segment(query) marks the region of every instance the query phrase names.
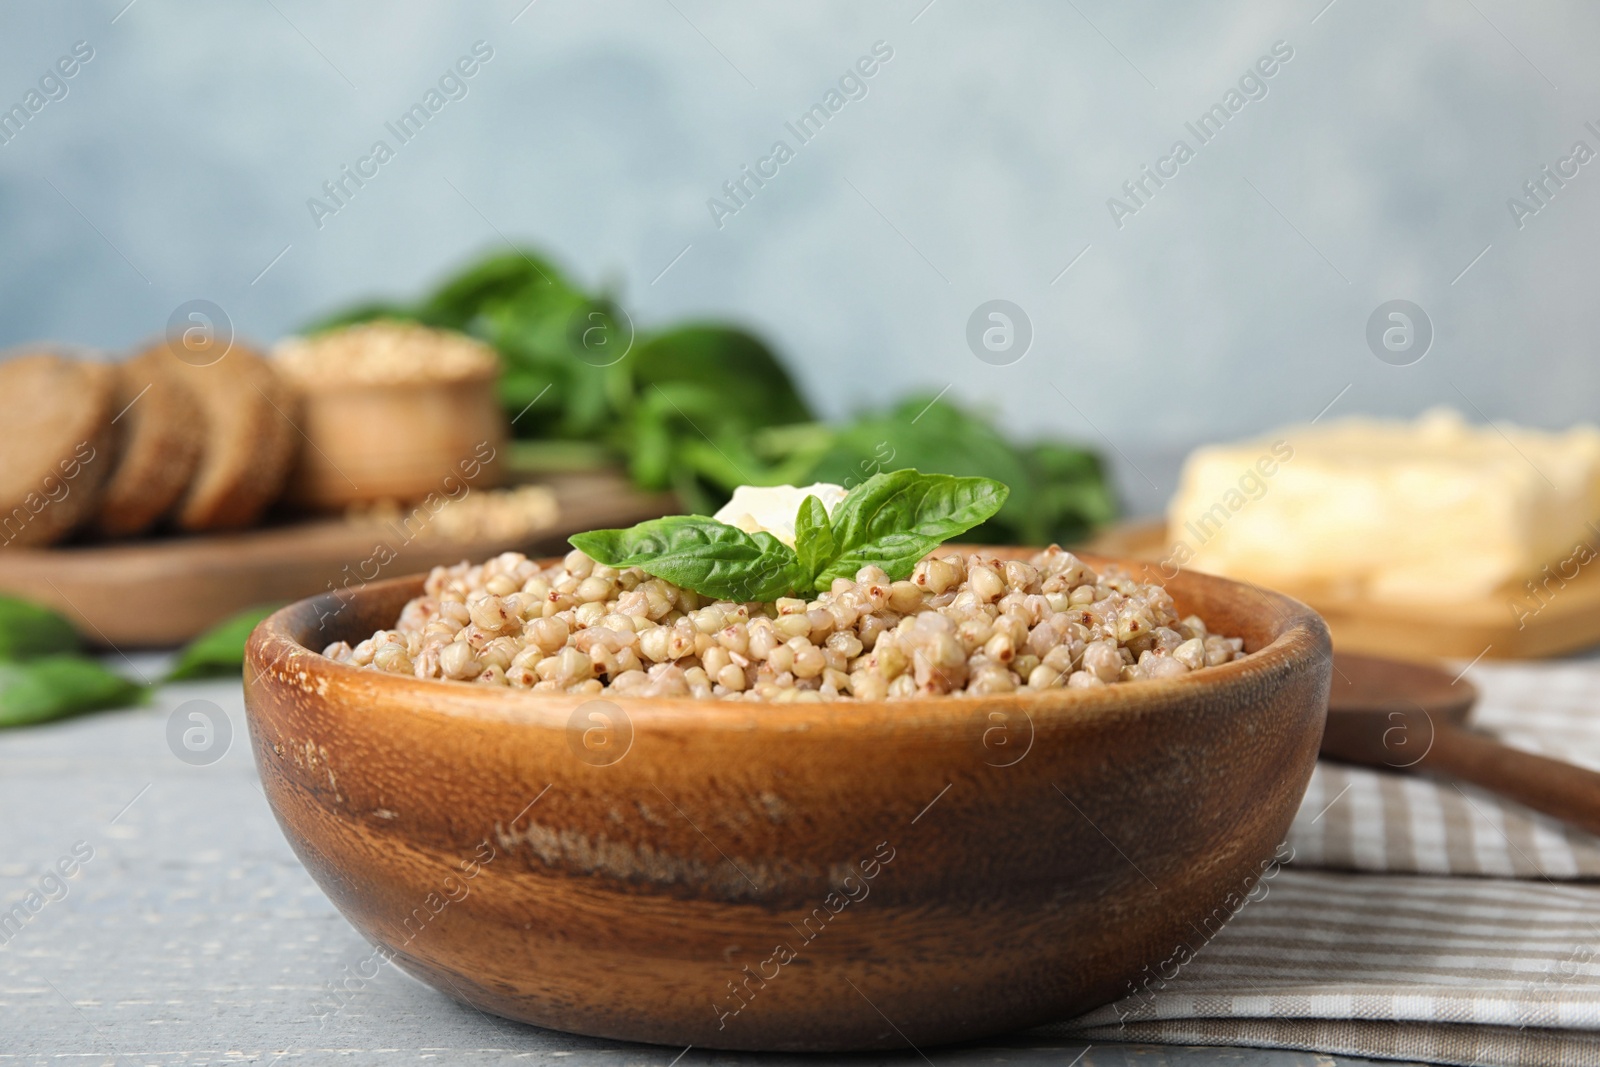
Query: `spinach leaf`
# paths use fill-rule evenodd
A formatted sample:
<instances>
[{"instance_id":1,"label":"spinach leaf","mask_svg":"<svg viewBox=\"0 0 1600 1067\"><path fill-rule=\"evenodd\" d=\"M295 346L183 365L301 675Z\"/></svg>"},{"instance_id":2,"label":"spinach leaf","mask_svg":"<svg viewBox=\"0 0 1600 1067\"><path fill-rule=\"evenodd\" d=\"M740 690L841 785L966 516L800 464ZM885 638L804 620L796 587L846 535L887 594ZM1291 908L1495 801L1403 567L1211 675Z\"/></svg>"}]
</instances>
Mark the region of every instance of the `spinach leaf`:
<instances>
[{"instance_id":1,"label":"spinach leaf","mask_svg":"<svg viewBox=\"0 0 1600 1067\"><path fill-rule=\"evenodd\" d=\"M1014 529L1002 529L989 539L991 543L1047 544L1051 542L1068 543L1086 536L1093 529L1114 520L1118 513L1118 504L1100 457L1090 450L1052 442L1042 442L1030 446L1023 453L1032 489L1032 504Z\"/></svg>"},{"instance_id":2,"label":"spinach leaf","mask_svg":"<svg viewBox=\"0 0 1600 1067\"><path fill-rule=\"evenodd\" d=\"M736 602L773 600L795 589L801 577L795 553L771 534L763 532L753 534L703 516L672 516L642 523L630 528L593 531L572 536L569 542L599 562L615 567L638 567L659 578L708 596Z\"/></svg>"},{"instance_id":3,"label":"spinach leaf","mask_svg":"<svg viewBox=\"0 0 1600 1067\"><path fill-rule=\"evenodd\" d=\"M683 385L698 387L711 403L700 407L700 413L720 424L729 423L755 427L803 421L813 417L786 369L764 342L743 329L712 323L692 323L642 340L629 361L641 394L651 393L654 386ZM702 427L712 437L718 436L710 425Z\"/></svg>"},{"instance_id":4,"label":"spinach leaf","mask_svg":"<svg viewBox=\"0 0 1600 1067\"><path fill-rule=\"evenodd\" d=\"M596 438L611 429L616 417L612 397L618 368L592 365L581 345L582 330L574 331L598 305L589 296L562 284L541 284L535 279L516 296L486 303L472 320L474 333L500 351L508 370L501 389L502 402L517 421L513 429L519 436ZM528 403L537 398L539 402L533 411L524 413Z\"/></svg>"},{"instance_id":5,"label":"spinach leaf","mask_svg":"<svg viewBox=\"0 0 1600 1067\"><path fill-rule=\"evenodd\" d=\"M800 504L795 525L795 547L799 565L800 587L808 590L815 584L817 576L840 554L837 545L827 510L819 498L809 494Z\"/></svg>"},{"instance_id":6,"label":"spinach leaf","mask_svg":"<svg viewBox=\"0 0 1600 1067\"><path fill-rule=\"evenodd\" d=\"M140 685L108 670L94 660L78 655L60 654L19 662L0 662L0 727L23 725L46 721L85 711L142 702L146 692Z\"/></svg>"},{"instance_id":7,"label":"spinach leaf","mask_svg":"<svg viewBox=\"0 0 1600 1067\"><path fill-rule=\"evenodd\" d=\"M612 398L616 411L608 438L617 450L630 458L630 472L642 489L676 488L686 506L712 511L740 484L773 484L772 470L750 447L750 436L761 427L795 422L813 417L788 373L765 343L742 329L711 323L694 323L641 338L628 358L609 370L619 372L626 388Z\"/></svg>"},{"instance_id":8,"label":"spinach leaf","mask_svg":"<svg viewBox=\"0 0 1600 1067\"><path fill-rule=\"evenodd\" d=\"M991 477L1013 488L1004 511L1010 513L1026 507L1028 492L1028 472L1017 452L988 421L946 402L927 397L910 399L886 412L867 414L841 427L832 447L819 464L813 477L852 487L878 473L910 468L930 473Z\"/></svg>"},{"instance_id":9,"label":"spinach leaf","mask_svg":"<svg viewBox=\"0 0 1600 1067\"><path fill-rule=\"evenodd\" d=\"M202 633L185 646L167 677L168 681L183 680L217 674L237 674L242 669L246 642L250 634L265 617L278 609L282 604L255 606L232 616Z\"/></svg>"},{"instance_id":10,"label":"spinach leaf","mask_svg":"<svg viewBox=\"0 0 1600 1067\"><path fill-rule=\"evenodd\" d=\"M907 399L888 411L865 414L840 427L828 452L822 457L812 477L851 488L877 473L907 468L950 475L991 477L1012 487L1014 495L1006 504L1009 511L1027 480L1027 470L1016 450L987 420L931 396Z\"/></svg>"},{"instance_id":11,"label":"spinach leaf","mask_svg":"<svg viewBox=\"0 0 1600 1067\"><path fill-rule=\"evenodd\" d=\"M75 652L80 648L78 637L70 623L58 613L28 601L9 597L0 597L0 660L15 660L54 653Z\"/></svg>"},{"instance_id":12,"label":"spinach leaf","mask_svg":"<svg viewBox=\"0 0 1600 1067\"><path fill-rule=\"evenodd\" d=\"M954 475L992 477L1012 488L1002 509L971 536L974 541L997 544L1069 544L1116 516L1118 507L1099 457L1089 450L1055 442L1013 446L988 420L935 397L912 397L886 412L866 414L839 428L815 467L800 477L852 486L875 473L907 468Z\"/></svg>"},{"instance_id":13,"label":"spinach leaf","mask_svg":"<svg viewBox=\"0 0 1600 1067\"><path fill-rule=\"evenodd\" d=\"M573 290L559 270L537 253L523 248L488 256L462 270L442 284L419 307L419 317L430 324L468 331L485 305L533 300L544 294Z\"/></svg>"},{"instance_id":14,"label":"spinach leaf","mask_svg":"<svg viewBox=\"0 0 1600 1067\"><path fill-rule=\"evenodd\" d=\"M994 479L919 473L913 469L877 474L851 491L830 517L839 554L815 580L816 589L824 589L836 578L853 578L859 568L872 564L883 568L894 581L908 577L917 561L938 545L977 526L1001 509L1010 490Z\"/></svg>"},{"instance_id":15,"label":"spinach leaf","mask_svg":"<svg viewBox=\"0 0 1600 1067\"><path fill-rule=\"evenodd\" d=\"M552 260L529 247L481 256L416 302L369 302L322 320L313 330L378 318L406 319L469 333L496 348L504 361L499 397L518 439L586 442L590 466L624 464L639 488L676 491L684 508L710 514L740 485L802 484L819 480L851 487L877 473L907 468L958 476L987 476L1012 487L1004 506L971 537L993 543L1071 543L1116 514L1116 503L1098 456L1087 450L1056 442L1012 443L983 415L927 395L837 425L818 423L783 363L762 339L739 327L701 322L640 331L625 359L610 359L627 335L626 317L609 296L575 284ZM595 323L603 324L604 346L591 343Z\"/></svg>"}]
</instances>

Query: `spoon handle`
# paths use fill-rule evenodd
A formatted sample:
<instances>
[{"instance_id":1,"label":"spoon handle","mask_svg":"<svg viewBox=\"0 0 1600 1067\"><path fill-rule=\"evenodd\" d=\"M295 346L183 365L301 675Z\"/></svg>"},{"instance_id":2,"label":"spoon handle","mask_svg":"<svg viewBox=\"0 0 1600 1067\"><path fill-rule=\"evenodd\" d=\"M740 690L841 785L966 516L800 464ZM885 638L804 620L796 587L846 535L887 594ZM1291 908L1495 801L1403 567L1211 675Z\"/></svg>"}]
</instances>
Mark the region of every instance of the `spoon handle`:
<instances>
[{"instance_id":1,"label":"spoon handle","mask_svg":"<svg viewBox=\"0 0 1600 1067\"><path fill-rule=\"evenodd\" d=\"M1432 748L1421 763L1430 770L1467 781L1591 833L1600 836L1600 774L1563 762L1522 751L1475 733L1449 725L1438 728Z\"/></svg>"}]
</instances>

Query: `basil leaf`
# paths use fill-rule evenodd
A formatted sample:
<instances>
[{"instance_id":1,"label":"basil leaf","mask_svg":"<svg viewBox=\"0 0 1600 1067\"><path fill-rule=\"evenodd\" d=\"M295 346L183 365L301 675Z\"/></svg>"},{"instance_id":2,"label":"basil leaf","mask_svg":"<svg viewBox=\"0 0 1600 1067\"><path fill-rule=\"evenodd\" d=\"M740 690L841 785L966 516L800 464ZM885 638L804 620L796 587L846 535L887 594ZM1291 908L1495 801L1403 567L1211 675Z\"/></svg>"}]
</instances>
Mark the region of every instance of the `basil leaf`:
<instances>
[{"instance_id":1,"label":"basil leaf","mask_svg":"<svg viewBox=\"0 0 1600 1067\"><path fill-rule=\"evenodd\" d=\"M16 660L55 653L74 652L79 649L79 640L71 624L58 613L28 601L9 597L0 597L0 660Z\"/></svg>"},{"instance_id":2,"label":"basil leaf","mask_svg":"<svg viewBox=\"0 0 1600 1067\"><path fill-rule=\"evenodd\" d=\"M923 474L912 469L877 474L851 491L832 513L832 527L839 554L814 581L819 590L836 578L852 578L862 566L878 565L895 581L908 577L917 561L940 544L981 524L1002 507L1010 490L1004 484L987 478Z\"/></svg>"},{"instance_id":3,"label":"basil leaf","mask_svg":"<svg viewBox=\"0 0 1600 1067\"><path fill-rule=\"evenodd\" d=\"M142 702L146 692L140 685L106 669L93 659L64 653L21 662L0 662L0 726L16 726L46 721L85 711Z\"/></svg>"},{"instance_id":4,"label":"basil leaf","mask_svg":"<svg viewBox=\"0 0 1600 1067\"><path fill-rule=\"evenodd\" d=\"M628 529L597 530L571 536L570 543L599 562L615 567L638 567L656 577L707 596L740 602L773 600L798 588L800 576L796 553L766 531L753 534L703 516L672 516L641 523Z\"/></svg>"},{"instance_id":5,"label":"basil leaf","mask_svg":"<svg viewBox=\"0 0 1600 1067\"><path fill-rule=\"evenodd\" d=\"M800 588L811 589L817 577L838 555L837 545L826 508L817 496L809 495L801 502L795 525L795 549L799 564ZM817 591L826 591L828 585L816 585Z\"/></svg>"},{"instance_id":6,"label":"basil leaf","mask_svg":"<svg viewBox=\"0 0 1600 1067\"><path fill-rule=\"evenodd\" d=\"M232 616L202 633L185 646L167 676L168 681L191 679L209 675L240 672L244 661L245 645L251 633L264 618L278 609L279 603L253 607Z\"/></svg>"}]
</instances>

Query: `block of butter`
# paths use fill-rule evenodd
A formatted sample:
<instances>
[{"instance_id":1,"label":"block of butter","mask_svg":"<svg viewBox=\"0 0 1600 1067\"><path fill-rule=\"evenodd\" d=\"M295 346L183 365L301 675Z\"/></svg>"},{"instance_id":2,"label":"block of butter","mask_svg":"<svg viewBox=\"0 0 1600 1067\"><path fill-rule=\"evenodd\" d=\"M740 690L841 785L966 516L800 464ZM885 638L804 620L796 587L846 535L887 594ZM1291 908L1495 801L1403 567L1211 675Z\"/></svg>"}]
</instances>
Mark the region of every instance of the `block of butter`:
<instances>
[{"instance_id":1,"label":"block of butter","mask_svg":"<svg viewBox=\"0 0 1600 1067\"><path fill-rule=\"evenodd\" d=\"M1178 491L1168 508L1168 568L1187 567L1287 589L1308 589L1389 602L1455 602L1475 599L1534 577L1543 565L1570 557L1577 545L1600 544L1600 430L1586 424L1561 433L1469 424L1457 413L1439 408L1411 422L1354 418L1283 429L1260 440L1200 448L1187 458Z\"/></svg>"}]
</instances>

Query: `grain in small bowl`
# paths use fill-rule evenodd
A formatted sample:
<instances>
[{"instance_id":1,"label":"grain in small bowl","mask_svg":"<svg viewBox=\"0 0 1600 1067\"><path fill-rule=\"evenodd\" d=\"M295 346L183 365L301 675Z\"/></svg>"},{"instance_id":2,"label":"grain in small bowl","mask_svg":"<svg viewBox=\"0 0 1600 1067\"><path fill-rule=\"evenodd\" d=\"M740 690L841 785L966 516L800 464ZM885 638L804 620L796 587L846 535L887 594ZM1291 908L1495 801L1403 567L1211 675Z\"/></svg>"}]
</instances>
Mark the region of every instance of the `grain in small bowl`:
<instances>
[{"instance_id":1,"label":"grain in small bowl","mask_svg":"<svg viewBox=\"0 0 1600 1067\"><path fill-rule=\"evenodd\" d=\"M495 390L501 366L494 349L466 335L404 322L380 320L283 340L274 349L274 364L301 396L302 428L308 441L290 478L287 495L295 504L316 509L335 510L354 504L386 500L414 501L435 493L453 496L462 485L488 489L501 483L501 459L508 429Z\"/></svg>"}]
</instances>

